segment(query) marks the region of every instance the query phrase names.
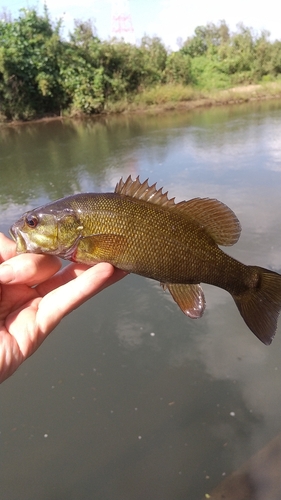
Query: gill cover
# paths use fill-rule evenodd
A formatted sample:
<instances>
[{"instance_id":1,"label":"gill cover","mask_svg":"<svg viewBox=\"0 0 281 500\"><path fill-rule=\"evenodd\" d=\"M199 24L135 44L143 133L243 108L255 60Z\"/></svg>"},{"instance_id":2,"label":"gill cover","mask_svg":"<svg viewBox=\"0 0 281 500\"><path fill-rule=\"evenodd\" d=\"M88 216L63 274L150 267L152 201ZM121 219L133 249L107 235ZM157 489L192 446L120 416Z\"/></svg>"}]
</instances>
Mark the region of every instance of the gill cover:
<instances>
[{"instance_id":1,"label":"gill cover","mask_svg":"<svg viewBox=\"0 0 281 500\"><path fill-rule=\"evenodd\" d=\"M74 210L68 207L62 207L58 210L56 206L56 201L43 207L27 212L16 222L13 225L10 232L17 245L17 253L29 252L38 253L49 253L55 255L67 256L69 251L73 248L80 236L81 225Z\"/></svg>"}]
</instances>

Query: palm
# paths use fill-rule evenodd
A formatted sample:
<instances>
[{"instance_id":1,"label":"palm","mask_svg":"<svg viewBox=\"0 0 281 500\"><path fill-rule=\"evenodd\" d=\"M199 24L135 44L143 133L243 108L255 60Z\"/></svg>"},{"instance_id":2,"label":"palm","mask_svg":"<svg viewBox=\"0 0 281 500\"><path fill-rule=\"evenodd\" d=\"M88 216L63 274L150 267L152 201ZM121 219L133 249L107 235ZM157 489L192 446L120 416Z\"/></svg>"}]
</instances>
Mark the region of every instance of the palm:
<instances>
[{"instance_id":1,"label":"palm","mask_svg":"<svg viewBox=\"0 0 281 500\"><path fill-rule=\"evenodd\" d=\"M0 262L4 262L0 268L0 309L0 382L4 380L15 371L22 362L36 350L46 337L55 327L63 317L89 298L120 279L127 274L106 263L100 263L93 267L71 263L59 272L61 262L56 257L31 254L26 254L15 256L15 244L5 236L0 234ZM8 278L9 284L3 284L7 279L7 269L10 274Z\"/></svg>"},{"instance_id":2,"label":"palm","mask_svg":"<svg viewBox=\"0 0 281 500\"><path fill-rule=\"evenodd\" d=\"M37 305L40 300L35 289L23 284L13 286L5 285L0 285L0 329L1 351L6 359L11 359L10 369L16 368L27 357L37 348L34 344L34 340L36 333L34 326L32 333L30 326L36 324L35 320Z\"/></svg>"}]
</instances>

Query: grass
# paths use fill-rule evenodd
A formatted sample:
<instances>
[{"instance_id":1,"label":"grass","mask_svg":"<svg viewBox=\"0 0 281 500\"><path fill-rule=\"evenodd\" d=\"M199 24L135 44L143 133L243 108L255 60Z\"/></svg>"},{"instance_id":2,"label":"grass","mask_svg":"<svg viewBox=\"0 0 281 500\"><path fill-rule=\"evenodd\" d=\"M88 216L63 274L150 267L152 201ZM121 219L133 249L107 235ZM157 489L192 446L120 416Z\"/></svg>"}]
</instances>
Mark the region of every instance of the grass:
<instances>
[{"instance_id":1,"label":"grass","mask_svg":"<svg viewBox=\"0 0 281 500\"><path fill-rule=\"evenodd\" d=\"M164 110L182 108L190 109L196 107L237 103L246 102L253 100L272 98L281 98L281 79L271 82L264 82L254 85L243 85L229 89L209 90L178 84L174 84L158 85L154 87L146 89L135 95L125 99L112 103L108 102L105 111L107 113L142 112L152 110Z\"/></svg>"},{"instance_id":2,"label":"grass","mask_svg":"<svg viewBox=\"0 0 281 500\"><path fill-rule=\"evenodd\" d=\"M190 86L185 86L181 84L167 84L165 85L160 85L144 90L140 93L135 96L134 103L137 105L143 105L147 106L155 104L160 106L169 102L177 102L190 101L199 98L200 91Z\"/></svg>"},{"instance_id":3,"label":"grass","mask_svg":"<svg viewBox=\"0 0 281 500\"><path fill-rule=\"evenodd\" d=\"M200 96L201 92L190 86L186 86L179 84L169 84L165 85L159 85L145 89L144 89L137 94L132 95L127 98L122 99L115 102L108 101L105 108L105 113L119 113L129 111L143 111L155 107L160 107L164 109L172 107L179 103L193 101L201 97Z\"/></svg>"}]
</instances>

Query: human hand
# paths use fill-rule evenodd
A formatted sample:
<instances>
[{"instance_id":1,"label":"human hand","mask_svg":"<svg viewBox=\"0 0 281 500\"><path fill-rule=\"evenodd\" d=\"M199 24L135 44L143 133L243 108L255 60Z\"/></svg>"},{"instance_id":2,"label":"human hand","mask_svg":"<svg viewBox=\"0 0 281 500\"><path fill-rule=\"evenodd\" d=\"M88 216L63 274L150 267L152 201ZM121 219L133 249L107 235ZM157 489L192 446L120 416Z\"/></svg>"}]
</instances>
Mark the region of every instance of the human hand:
<instances>
[{"instance_id":1,"label":"human hand","mask_svg":"<svg viewBox=\"0 0 281 500\"><path fill-rule=\"evenodd\" d=\"M7 378L31 355L35 352L44 340L58 324L62 318L95 294L124 277L126 273L107 263L100 263L92 267L80 264L72 263L61 270L61 262L57 257L37 254L26 254L16 255L16 246L14 242L0 233L0 383Z\"/></svg>"}]
</instances>

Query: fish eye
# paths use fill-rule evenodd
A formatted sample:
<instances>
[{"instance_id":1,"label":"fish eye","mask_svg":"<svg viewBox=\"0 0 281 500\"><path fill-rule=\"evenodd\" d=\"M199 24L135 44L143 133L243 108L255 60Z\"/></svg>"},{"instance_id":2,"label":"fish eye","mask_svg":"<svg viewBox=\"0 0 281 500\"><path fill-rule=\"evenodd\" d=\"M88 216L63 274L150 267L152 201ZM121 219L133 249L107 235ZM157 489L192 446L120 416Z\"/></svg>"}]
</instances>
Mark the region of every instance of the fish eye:
<instances>
[{"instance_id":1,"label":"fish eye","mask_svg":"<svg viewBox=\"0 0 281 500\"><path fill-rule=\"evenodd\" d=\"M26 224L31 228L35 228L37 226L38 222L39 222L37 217L34 215L28 215L25 219Z\"/></svg>"}]
</instances>

